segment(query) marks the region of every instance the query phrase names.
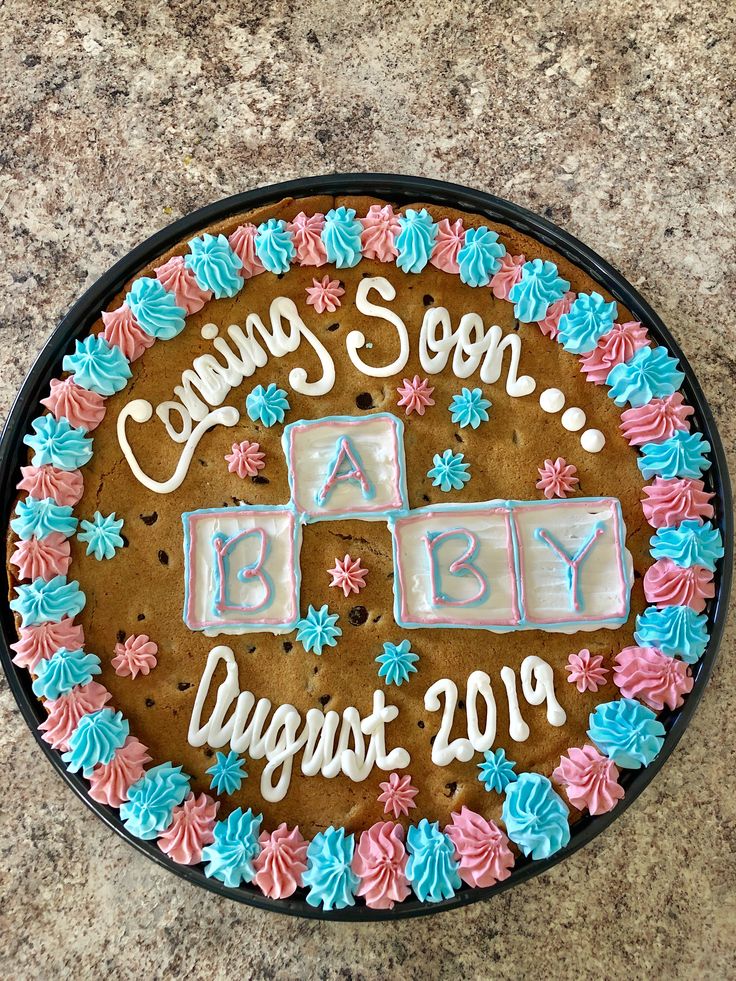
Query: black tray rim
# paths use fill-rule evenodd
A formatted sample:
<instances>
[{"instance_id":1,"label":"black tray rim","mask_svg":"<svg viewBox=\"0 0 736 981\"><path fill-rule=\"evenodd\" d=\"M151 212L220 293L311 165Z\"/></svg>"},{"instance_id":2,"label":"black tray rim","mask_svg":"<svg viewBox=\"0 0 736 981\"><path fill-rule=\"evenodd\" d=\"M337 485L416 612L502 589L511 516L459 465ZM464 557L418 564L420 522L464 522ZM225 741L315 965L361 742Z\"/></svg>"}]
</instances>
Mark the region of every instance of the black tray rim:
<instances>
[{"instance_id":1,"label":"black tray rim","mask_svg":"<svg viewBox=\"0 0 736 981\"><path fill-rule=\"evenodd\" d=\"M22 440L38 410L38 402L72 340L87 333L101 311L137 272L181 240L207 226L248 210L278 202L281 198L320 195L370 195L405 205L420 202L483 214L538 239L580 267L630 310L678 360L686 376L683 391L696 411L694 420L710 443L713 465L704 479L717 494L716 522L722 533L727 552L719 564L718 591L709 611L710 639L705 653L694 670L695 684L683 707L663 719L668 732L661 752L651 765L637 771L624 771L625 798L609 813L595 817L588 815L573 826L570 844L547 860L536 861L520 858L509 878L489 888L462 888L454 897L432 905L412 899L396 905L393 910L371 910L361 904L331 912L307 905L302 889L290 900L271 900L251 885L233 889L205 876L201 868L176 865L153 842L143 841L126 832L116 810L91 800L81 775L68 773L59 754L41 739L37 726L46 716L32 692L30 673L14 666L9 646L16 638L13 617L5 596L0 604L0 660L16 702L39 747L65 783L109 828L148 858L191 884L250 906L273 912L319 920L365 922L405 919L448 911L495 896L552 868L590 842L614 822L642 793L668 760L692 718L714 668L727 617L733 568L733 501L725 452L712 412L695 375L676 340L650 305L616 268L564 229L527 209L492 194L453 183L409 175L374 173L342 173L311 176L263 186L218 200L183 217L156 232L114 264L75 302L43 345L12 404L0 440L0 526L7 528L15 498L15 475L24 458ZM2 535L2 568L5 566L6 540Z\"/></svg>"}]
</instances>

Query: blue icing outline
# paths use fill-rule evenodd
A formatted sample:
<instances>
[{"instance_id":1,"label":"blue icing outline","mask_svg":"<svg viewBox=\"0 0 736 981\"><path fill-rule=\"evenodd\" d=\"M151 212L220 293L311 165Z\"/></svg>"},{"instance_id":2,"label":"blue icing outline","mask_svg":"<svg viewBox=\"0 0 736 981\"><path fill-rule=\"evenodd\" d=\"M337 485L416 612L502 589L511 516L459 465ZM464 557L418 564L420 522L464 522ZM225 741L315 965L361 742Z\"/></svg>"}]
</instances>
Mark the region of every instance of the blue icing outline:
<instances>
[{"instance_id":1,"label":"blue icing outline","mask_svg":"<svg viewBox=\"0 0 736 981\"><path fill-rule=\"evenodd\" d=\"M724 555L723 541L720 530L709 521L702 522L698 519L686 519L676 527L660 527L650 541L650 551L653 558L657 559L668 558L681 567L701 566L715 572L716 564Z\"/></svg>"},{"instance_id":2,"label":"blue icing outline","mask_svg":"<svg viewBox=\"0 0 736 981\"><path fill-rule=\"evenodd\" d=\"M514 317L524 323L538 322L546 318L550 305L563 299L570 288L570 283L559 275L557 265L550 261L537 258L523 263L520 281L512 286L508 298L514 305Z\"/></svg>"},{"instance_id":3,"label":"blue icing outline","mask_svg":"<svg viewBox=\"0 0 736 981\"><path fill-rule=\"evenodd\" d=\"M65 616L74 617L85 607L86 597L79 587L78 581L74 580L68 582L66 576L58 575L47 581L39 577L29 584L23 584L15 587L16 598L9 602L10 608L20 616L23 627L33 626L46 622L60 622Z\"/></svg>"},{"instance_id":4,"label":"blue icing outline","mask_svg":"<svg viewBox=\"0 0 736 981\"><path fill-rule=\"evenodd\" d=\"M456 608L460 606L464 608L480 606L488 597L491 591L490 582L485 572L474 563L481 545L476 535L468 529L460 528L449 528L442 531L427 532L424 537L427 547L430 569L430 581L437 587L436 591L430 598L430 604L435 610L449 607ZM465 552L449 564L448 569L450 576L462 578L468 575L474 576L483 586L482 591L471 602L454 599L439 588L442 582L442 575L437 562L436 548L432 547L440 536L443 540L440 545L449 540L463 538L467 546ZM441 601L435 601L435 596Z\"/></svg>"},{"instance_id":5,"label":"blue icing outline","mask_svg":"<svg viewBox=\"0 0 736 981\"><path fill-rule=\"evenodd\" d=\"M647 443L640 448L640 455L637 460L637 465L645 480L659 475L665 479L682 478L700 479L702 475L712 464L706 455L712 450L710 445L699 432L690 432L679 430L666 440L659 443Z\"/></svg>"},{"instance_id":6,"label":"blue icing outline","mask_svg":"<svg viewBox=\"0 0 736 981\"><path fill-rule=\"evenodd\" d=\"M257 257L266 270L277 275L288 272L292 261L296 258L296 251L293 241L293 236L284 220L271 218L258 226L254 241L254 246Z\"/></svg>"},{"instance_id":7,"label":"blue icing outline","mask_svg":"<svg viewBox=\"0 0 736 981\"><path fill-rule=\"evenodd\" d=\"M596 746L618 766L633 769L638 769L651 763L661 750L666 732L654 711L634 699L621 698L611 702L600 703L590 715L587 734Z\"/></svg>"},{"instance_id":8,"label":"blue icing outline","mask_svg":"<svg viewBox=\"0 0 736 981\"><path fill-rule=\"evenodd\" d=\"M351 268L357 265L362 259L362 249L361 238L363 227L360 221L356 217L355 209L342 206L327 212L321 234L321 240L324 245L328 262L333 262L337 269Z\"/></svg>"},{"instance_id":9,"label":"blue icing outline","mask_svg":"<svg viewBox=\"0 0 736 981\"><path fill-rule=\"evenodd\" d=\"M71 374L75 383L85 389L103 396L108 397L124 389L132 376L128 360L117 345L110 345L101 334L90 334L82 340L76 340L74 354L65 355L62 362L62 368Z\"/></svg>"},{"instance_id":10,"label":"blue icing outline","mask_svg":"<svg viewBox=\"0 0 736 981\"><path fill-rule=\"evenodd\" d=\"M708 619L706 614L698 614L688 606L667 606L662 608L649 607L641 614L637 616L634 637L637 644L643 647L654 647L669 657L677 657L688 664L694 664L701 658L708 644L709 636L707 628Z\"/></svg>"},{"instance_id":11,"label":"blue icing outline","mask_svg":"<svg viewBox=\"0 0 736 981\"><path fill-rule=\"evenodd\" d=\"M375 486L368 476L360 455L349 435L344 434L336 439L334 454L324 481L321 487L315 494L315 502L320 508L325 506L337 482L349 480L359 484L363 500L372 500L375 496ZM346 458L354 468L342 474L339 469ZM363 476L368 487L364 487L363 483L357 475L358 472ZM331 482L332 486L326 487Z\"/></svg>"},{"instance_id":12,"label":"blue icing outline","mask_svg":"<svg viewBox=\"0 0 736 981\"><path fill-rule=\"evenodd\" d=\"M175 294L168 292L159 280L151 277L141 277L133 282L124 302L130 309L139 327L148 335L159 340L170 340L177 336L185 327L186 310L177 306Z\"/></svg>"},{"instance_id":13,"label":"blue icing outline","mask_svg":"<svg viewBox=\"0 0 736 981\"><path fill-rule=\"evenodd\" d=\"M437 236L438 226L424 208L419 211L409 208L404 214L397 216L401 230L395 238L394 244L398 254L395 260L397 266L406 273L420 273L429 262Z\"/></svg>"},{"instance_id":14,"label":"blue icing outline","mask_svg":"<svg viewBox=\"0 0 736 981\"><path fill-rule=\"evenodd\" d=\"M538 773L521 773L517 780L507 787L502 809L502 816L508 837L517 845L525 856L536 860L549 858L570 842L569 810L563 799L554 790L549 779Z\"/></svg>"},{"instance_id":15,"label":"blue icing outline","mask_svg":"<svg viewBox=\"0 0 736 981\"><path fill-rule=\"evenodd\" d=\"M73 471L87 464L92 456L92 438L88 436L85 429L73 427L63 415L57 420L51 413L33 419L31 424L34 434L25 433L23 443L35 451L30 463L37 467L49 464L63 471Z\"/></svg>"},{"instance_id":16,"label":"blue icing outline","mask_svg":"<svg viewBox=\"0 0 736 981\"><path fill-rule=\"evenodd\" d=\"M205 232L202 236L193 238L188 243L190 251L184 258L185 266L193 272L198 287L204 291L211 291L216 299L233 298L243 287L245 280L237 271L243 268L243 262L230 246L226 237L222 234L215 236Z\"/></svg>"},{"instance_id":17,"label":"blue icing outline","mask_svg":"<svg viewBox=\"0 0 736 981\"><path fill-rule=\"evenodd\" d=\"M591 352L596 346L599 339L610 331L618 314L615 301L606 302L602 295L593 290L590 294L580 293L572 305L570 311L562 316L559 322L557 340L568 353L583 354Z\"/></svg>"},{"instance_id":18,"label":"blue icing outline","mask_svg":"<svg viewBox=\"0 0 736 981\"><path fill-rule=\"evenodd\" d=\"M67 538L71 537L76 531L78 520L73 514L72 506L57 504L53 498L37 499L30 495L18 500L15 511L16 517L10 521L10 527L21 540L26 541L32 538L42 540L55 532Z\"/></svg>"},{"instance_id":19,"label":"blue icing outline","mask_svg":"<svg viewBox=\"0 0 736 981\"><path fill-rule=\"evenodd\" d=\"M501 268L501 259L506 253L505 246L498 241L499 237L497 233L485 226L480 226L476 228L468 228L465 233L464 243L457 254L457 262L459 269L459 275L462 282L472 287L487 286L492 276Z\"/></svg>"},{"instance_id":20,"label":"blue icing outline","mask_svg":"<svg viewBox=\"0 0 736 981\"><path fill-rule=\"evenodd\" d=\"M225 577L224 586L220 577L220 566L216 558L213 564L214 582L214 597L212 609L214 617L221 617L223 610L227 607L231 612L234 606L230 599L228 585L230 577L230 544L258 534L259 529L253 528L243 530L229 536L222 532L215 532L211 537L210 542L214 552L222 558ZM274 580L264 567L271 552L271 536L266 536L263 559L259 561L260 556L253 562L241 567L235 575L242 583L256 575L267 594L260 603L249 605L239 604L239 611L248 614L265 611L272 606L274 598ZM218 604L217 599L222 593L223 599L222 607ZM225 548L217 548L216 541L224 544Z\"/></svg>"},{"instance_id":21,"label":"blue icing outline","mask_svg":"<svg viewBox=\"0 0 736 981\"><path fill-rule=\"evenodd\" d=\"M97 675L101 673L100 660L96 655L79 649L71 650L60 648L48 659L41 659L34 670L37 676L32 683L32 690L37 697L53 700L71 691L74 687L86 685Z\"/></svg>"},{"instance_id":22,"label":"blue icing outline","mask_svg":"<svg viewBox=\"0 0 736 981\"><path fill-rule=\"evenodd\" d=\"M685 377L676 358L670 356L664 347L660 346L654 348L647 346L636 351L628 361L616 365L610 370L605 383L609 388L608 395L618 407L624 407L627 403L636 408L646 405L655 398L663 398L673 395L680 388Z\"/></svg>"},{"instance_id":23,"label":"blue icing outline","mask_svg":"<svg viewBox=\"0 0 736 981\"><path fill-rule=\"evenodd\" d=\"M77 725L69 740L69 750L62 754L62 759L70 772L75 773L81 769L85 778L89 779L96 765L107 765L112 761L117 750L123 746L130 733L129 722L123 718L122 712L107 707L83 716Z\"/></svg>"},{"instance_id":24,"label":"blue icing outline","mask_svg":"<svg viewBox=\"0 0 736 981\"><path fill-rule=\"evenodd\" d=\"M603 522L597 522L588 536L573 555L569 554L562 544L546 529L539 527L534 531L534 537L543 542L552 552L560 557L560 553L567 558L568 562L563 561L566 566L571 603L574 610L584 610L584 605L579 598L579 580L573 569L576 563L579 569L592 550L593 545L604 528Z\"/></svg>"}]
</instances>

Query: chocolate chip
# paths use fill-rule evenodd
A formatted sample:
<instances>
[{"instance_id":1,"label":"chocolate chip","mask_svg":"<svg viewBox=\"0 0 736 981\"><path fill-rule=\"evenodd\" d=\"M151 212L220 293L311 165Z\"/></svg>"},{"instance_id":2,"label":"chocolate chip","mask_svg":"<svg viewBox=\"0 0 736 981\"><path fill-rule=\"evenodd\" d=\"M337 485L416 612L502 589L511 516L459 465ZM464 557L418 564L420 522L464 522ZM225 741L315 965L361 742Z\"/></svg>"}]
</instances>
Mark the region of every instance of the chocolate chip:
<instances>
[{"instance_id":1,"label":"chocolate chip","mask_svg":"<svg viewBox=\"0 0 736 981\"><path fill-rule=\"evenodd\" d=\"M451 797L455 795L457 791L457 782L452 781L445 784L446 792L445 796Z\"/></svg>"},{"instance_id":2,"label":"chocolate chip","mask_svg":"<svg viewBox=\"0 0 736 981\"><path fill-rule=\"evenodd\" d=\"M118 630L116 635L118 643L124 643L124 642L126 638L126 634L124 630Z\"/></svg>"},{"instance_id":3,"label":"chocolate chip","mask_svg":"<svg viewBox=\"0 0 736 981\"><path fill-rule=\"evenodd\" d=\"M464 441L462 437L459 433L455 433L454 436L457 442L461 443L465 442Z\"/></svg>"},{"instance_id":4,"label":"chocolate chip","mask_svg":"<svg viewBox=\"0 0 736 981\"><path fill-rule=\"evenodd\" d=\"M145 614L141 613L140 612L137 616L137 620L140 621L146 620L145 619Z\"/></svg>"},{"instance_id":5,"label":"chocolate chip","mask_svg":"<svg viewBox=\"0 0 736 981\"><path fill-rule=\"evenodd\" d=\"M259 474L257 474L251 477L252 483L261 485L265 485L270 483L268 478Z\"/></svg>"},{"instance_id":6,"label":"chocolate chip","mask_svg":"<svg viewBox=\"0 0 736 981\"><path fill-rule=\"evenodd\" d=\"M513 430L511 438L514 445L518 445L519 443L519 434L517 430Z\"/></svg>"},{"instance_id":7,"label":"chocolate chip","mask_svg":"<svg viewBox=\"0 0 736 981\"><path fill-rule=\"evenodd\" d=\"M340 328L340 324L338 323L333 323L327 327L328 332L333 332Z\"/></svg>"},{"instance_id":8,"label":"chocolate chip","mask_svg":"<svg viewBox=\"0 0 736 981\"><path fill-rule=\"evenodd\" d=\"M380 614L373 618L373 623L377 623L380 622L381 618L381 616Z\"/></svg>"},{"instance_id":9,"label":"chocolate chip","mask_svg":"<svg viewBox=\"0 0 736 981\"><path fill-rule=\"evenodd\" d=\"M515 320L513 330L517 332L520 330L520 324L518 320Z\"/></svg>"},{"instance_id":10,"label":"chocolate chip","mask_svg":"<svg viewBox=\"0 0 736 981\"><path fill-rule=\"evenodd\" d=\"M158 550L158 558L159 562L163 565L168 566L169 562L169 557L167 553L163 550Z\"/></svg>"},{"instance_id":11,"label":"chocolate chip","mask_svg":"<svg viewBox=\"0 0 736 981\"><path fill-rule=\"evenodd\" d=\"M320 696L319 700L320 704L324 707L328 704L331 699L331 695L328 694Z\"/></svg>"},{"instance_id":12,"label":"chocolate chip","mask_svg":"<svg viewBox=\"0 0 736 981\"><path fill-rule=\"evenodd\" d=\"M129 541L127 537L123 534L120 532L118 532L123 543L122 547L126 549L129 545Z\"/></svg>"},{"instance_id":13,"label":"chocolate chip","mask_svg":"<svg viewBox=\"0 0 736 981\"><path fill-rule=\"evenodd\" d=\"M155 511L148 515L142 514L139 516L143 523L148 526L152 526L158 519L158 515L156 511Z\"/></svg>"},{"instance_id":14,"label":"chocolate chip","mask_svg":"<svg viewBox=\"0 0 736 981\"><path fill-rule=\"evenodd\" d=\"M374 408L374 404L372 394L365 392L358 394L355 400L357 407L362 410L368 410Z\"/></svg>"},{"instance_id":15,"label":"chocolate chip","mask_svg":"<svg viewBox=\"0 0 736 981\"><path fill-rule=\"evenodd\" d=\"M179 682L177 686L179 691L183 691L182 692L187 690L191 687L191 683L187 682Z\"/></svg>"},{"instance_id":16,"label":"chocolate chip","mask_svg":"<svg viewBox=\"0 0 736 981\"><path fill-rule=\"evenodd\" d=\"M358 606L351 608L348 615L348 619L351 624L356 626L363 625L366 621L368 617L368 610L363 606Z\"/></svg>"},{"instance_id":17,"label":"chocolate chip","mask_svg":"<svg viewBox=\"0 0 736 981\"><path fill-rule=\"evenodd\" d=\"M458 699L457 706L459 710L463 711L465 708L465 703L462 699Z\"/></svg>"},{"instance_id":18,"label":"chocolate chip","mask_svg":"<svg viewBox=\"0 0 736 981\"><path fill-rule=\"evenodd\" d=\"M283 648L285 653L290 653L293 648L293 643L289 641L284 641L283 644Z\"/></svg>"},{"instance_id":19,"label":"chocolate chip","mask_svg":"<svg viewBox=\"0 0 736 981\"><path fill-rule=\"evenodd\" d=\"M209 747L206 747L203 754L209 758L212 758L214 755L214 750Z\"/></svg>"},{"instance_id":20,"label":"chocolate chip","mask_svg":"<svg viewBox=\"0 0 736 981\"><path fill-rule=\"evenodd\" d=\"M417 726L421 729L425 729L425 725L424 721L420 720L417 722Z\"/></svg>"},{"instance_id":21,"label":"chocolate chip","mask_svg":"<svg viewBox=\"0 0 736 981\"><path fill-rule=\"evenodd\" d=\"M249 646L247 649L247 653L251 654L256 652L255 651L257 650L256 646Z\"/></svg>"},{"instance_id":22,"label":"chocolate chip","mask_svg":"<svg viewBox=\"0 0 736 981\"><path fill-rule=\"evenodd\" d=\"M146 707L151 708L149 707L154 707L155 703L154 699L150 698L146 698L145 703Z\"/></svg>"},{"instance_id":23,"label":"chocolate chip","mask_svg":"<svg viewBox=\"0 0 736 981\"><path fill-rule=\"evenodd\" d=\"M430 497L426 494L423 494L422 497L423 501L427 503L431 502L430 501Z\"/></svg>"},{"instance_id":24,"label":"chocolate chip","mask_svg":"<svg viewBox=\"0 0 736 981\"><path fill-rule=\"evenodd\" d=\"M427 307L434 303L434 297L429 294L424 294L423 299L424 306Z\"/></svg>"}]
</instances>

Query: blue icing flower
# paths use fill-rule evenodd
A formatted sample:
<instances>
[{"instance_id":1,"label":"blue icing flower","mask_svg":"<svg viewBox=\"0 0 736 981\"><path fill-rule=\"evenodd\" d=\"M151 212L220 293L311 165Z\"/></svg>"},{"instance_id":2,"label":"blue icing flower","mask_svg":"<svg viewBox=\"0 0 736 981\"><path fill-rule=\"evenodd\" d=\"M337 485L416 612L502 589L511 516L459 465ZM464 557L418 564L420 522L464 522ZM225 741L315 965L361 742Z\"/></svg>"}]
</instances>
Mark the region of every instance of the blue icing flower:
<instances>
[{"instance_id":1,"label":"blue icing flower","mask_svg":"<svg viewBox=\"0 0 736 981\"><path fill-rule=\"evenodd\" d=\"M440 831L438 822L431 823L424 817L417 826L410 825L407 834L407 850L409 854L406 869L406 875L418 899L422 902L438 902L452 897L461 884L458 868L459 864L454 858L455 849L453 844L447 836Z\"/></svg>"},{"instance_id":2,"label":"blue icing flower","mask_svg":"<svg viewBox=\"0 0 736 981\"><path fill-rule=\"evenodd\" d=\"M707 629L707 616L696 612L687 606L668 606L661 609L650 607L637 617L636 628L634 635L636 642L640 646L656 648L668 656L681 658L685 663L692 664L698 661L705 651L709 637Z\"/></svg>"},{"instance_id":3,"label":"blue icing flower","mask_svg":"<svg viewBox=\"0 0 736 981\"><path fill-rule=\"evenodd\" d=\"M290 407L285 391L277 387L275 383L270 383L265 390L262 385L256 386L246 399L246 409L249 417L255 422L259 421L267 427L283 422L286 414Z\"/></svg>"},{"instance_id":4,"label":"blue icing flower","mask_svg":"<svg viewBox=\"0 0 736 981\"><path fill-rule=\"evenodd\" d=\"M656 559L668 558L681 567L689 567L697 564L714 572L717 561L724 556L724 551L721 533L709 520L703 523L696 519L687 519L674 528L668 527L659 528L650 541L652 556Z\"/></svg>"},{"instance_id":5,"label":"blue icing flower","mask_svg":"<svg viewBox=\"0 0 736 981\"><path fill-rule=\"evenodd\" d=\"M293 243L291 232L289 232L285 221L271 218L266 222L261 224L258 228L254 241L255 251L261 263L267 271L278 274L287 272L296 255L296 250Z\"/></svg>"},{"instance_id":6,"label":"blue icing flower","mask_svg":"<svg viewBox=\"0 0 736 981\"><path fill-rule=\"evenodd\" d=\"M206 233L189 241L190 253L185 256L185 266L193 271L196 282L201 290L212 292L216 299L235 296L243 287L244 279L239 273L243 266L242 260L231 248L226 237L222 234L216 236Z\"/></svg>"},{"instance_id":7,"label":"blue icing flower","mask_svg":"<svg viewBox=\"0 0 736 981\"><path fill-rule=\"evenodd\" d=\"M124 541L119 533L124 523L124 519L116 519L116 511L104 517L100 512L96 510L92 521L82 520L80 524L82 529L77 536L80 541L87 543L86 555L94 555L97 560L113 558L117 549L123 547Z\"/></svg>"},{"instance_id":8,"label":"blue icing flower","mask_svg":"<svg viewBox=\"0 0 736 981\"><path fill-rule=\"evenodd\" d=\"M448 492L452 489L458 490L462 489L464 483L470 480L469 464L463 462L464 453L453 454L451 450L447 448L442 455L435 454L433 458L434 467L428 471L427 476L433 479L433 486L439 486L443 492Z\"/></svg>"},{"instance_id":9,"label":"blue icing flower","mask_svg":"<svg viewBox=\"0 0 736 981\"><path fill-rule=\"evenodd\" d=\"M303 875L303 884L310 889L306 898L309 905L316 907L321 905L325 910L342 909L355 904L354 895L360 880L351 867L354 851L354 838L352 834L346 836L344 829L330 826L323 832L318 832L309 844L307 851L307 870Z\"/></svg>"},{"instance_id":10,"label":"blue icing flower","mask_svg":"<svg viewBox=\"0 0 736 981\"><path fill-rule=\"evenodd\" d=\"M70 651L62 647L48 659L41 659L35 669L37 675L32 685L33 693L40 698L55 699L71 690L75 687L88 684L94 676L101 673L100 660L97 656L79 649Z\"/></svg>"},{"instance_id":11,"label":"blue icing flower","mask_svg":"<svg viewBox=\"0 0 736 981\"><path fill-rule=\"evenodd\" d=\"M395 246L398 252L396 262L400 269L407 273L419 273L428 264L437 234L437 226L425 209L418 211L408 208L404 214L399 216L400 231L395 240Z\"/></svg>"},{"instance_id":12,"label":"blue icing flower","mask_svg":"<svg viewBox=\"0 0 736 981\"><path fill-rule=\"evenodd\" d=\"M393 684L400 686L403 682L408 681L411 673L416 673L415 662L419 661L419 656L411 651L411 642L405 639L397 645L390 642L383 642L384 653L374 659L381 665L378 672L379 677L384 678L386 684Z\"/></svg>"},{"instance_id":13,"label":"blue icing flower","mask_svg":"<svg viewBox=\"0 0 736 981\"><path fill-rule=\"evenodd\" d=\"M58 533L68 538L75 533L78 521L72 514L73 510L71 506L59 505L52 498L38 499L31 496L18 501L15 512L17 517L10 521L11 528L21 540L27 540L31 538L42 539L53 533Z\"/></svg>"},{"instance_id":14,"label":"blue icing flower","mask_svg":"<svg viewBox=\"0 0 736 981\"><path fill-rule=\"evenodd\" d=\"M89 335L81 341L76 341L74 354L64 356L62 364L63 369L73 375L74 382L83 388L103 396L110 396L124 389L128 381L132 376L128 360L117 345L109 345L102 335Z\"/></svg>"},{"instance_id":15,"label":"blue icing flower","mask_svg":"<svg viewBox=\"0 0 736 981\"><path fill-rule=\"evenodd\" d=\"M184 329L186 310L177 306L175 295L167 291L159 280L143 276L135 281L126 297L125 302L132 312L139 326L148 334L156 339L169 340L175 337Z\"/></svg>"},{"instance_id":16,"label":"blue icing flower","mask_svg":"<svg viewBox=\"0 0 736 981\"><path fill-rule=\"evenodd\" d=\"M242 782L248 775L244 767L244 760L234 751L226 753L216 752L216 762L205 771L212 776L210 787L218 793L232 794L240 789Z\"/></svg>"},{"instance_id":17,"label":"blue icing flower","mask_svg":"<svg viewBox=\"0 0 736 981\"><path fill-rule=\"evenodd\" d=\"M462 429L469 425L476 430L482 422L487 422L489 418L487 410L492 404L490 400L484 398L481 388L475 388L471 391L464 386L459 395L454 395L449 407L451 414L452 422L459 424Z\"/></svg>"},{"instance_id":18,"label":"blue icing flower","mask_svg":"<svg viewBox=\"0 0 736 981\"><path fill-rule=\"evenodd\" d=\"M356 219L356 213L354 209L341 206L336 209L332 209L325 216L325 221L321 236L325 249L328 261L333 262L337 268L349 268L358 264L362 258L361 245L361 236L363 229L361 222Z\"/></svg>"},{"instance_id":19,"label":"blue icing flower","mask_svg":"<svg viewBox=\"0 0 736 981\"><path fill-rule=\"evenodd\" d=\"M536 259L524 263L520 281L513 285L509 293L509 300L514 303L514 317L523 323L530 323L542 320L547 316L549 306L563 298L570 287L570 283L559 276L557 267L553 262Z\"/></svg>"},{"instance_id":20,"label":"blue icing flower","mask_svg":"<svg viewBox=\"0 0 736 981\"><path fill-rule=\"evenodd\" d=\"M502 816L509 838L520 848L524 855L536 860L548 858L569 843L570 837L568 818L568 808L560 796L555 792L549 779L538 773L527 772L521 774L516 782L508 786L502 808Z\"/></svg>"},{"instance_id":21,"label":"blue icing flower","mask_svg":"<svg viewBox=\"0 0 736 981\"><path fill-rule=\"evenodd\" d=\"M614 301L607 303L598 292L587 294L582 293L578 295L569 312L560 317L558 339L566 351L576 354L590 353L596 346L599 338L610 331L617 315L617 307Z\"/></svg>"},{"instance_id":22,"label":"blue icing flower","mask_svg":"<svg viewBox=\"0 0 736 981\"><path fill-rule=\"evenodd\" d=\"M484 226L476 228L470 228L466 231L464 243L459 252L457 257L460 279L465 283L473 287L485 286L490 282L491 276L497 272L501 265L500 258L506 254L506 250L502 243L498 243L498 234Z\"/></svg>"},{"instance_id":23,"label":"blue icing flower","mask_svg":"<svg viewBox=\"0 0 736 981\"><path fill-rule=\"evenodd\" d=\"M503 792L509 784L518 780L515 771L516 762L506 759L506 754L504 748L500 748L494 752L486 751L484 755L484 762L478 764L479 774L478 779L488 792L494 790L499 794Z\"/></svg>"},{"instance_id":24,"label":"blue icing flower","mask_svg":"<svg viewBox=\"0 0 736 981\"><path fill-rule=\"evenodd\" d=\"M183 802L189 791L189 776L182 772L182 767L167 762L147 770L143 777L128 789L128 800L120 806L120 817L129 833L144 840L150 840L166 829L171 822L174 808Z\"/></svg>"},{"instance_id":25,"label":"blue icing flower","mask_svg":"<svg viewBox=\"0 0 736 981\"><path fill-rule=\"evenodd\" d=\"M324 646L334 647L337 643L337 637L342 635L342 629L336 626L339 615L329 613L327 603L317 610L310 604L306 616L297 622L297 640L302 643L306 651L312 651L320 656Z\"/></svg>"},{"instance_id":26,"label":"blue icing flower","mask_svg":"<svg viewBox=\"0 0 736 981\"><path fill-rule=\"evenodd\" d=\"M104 708L82 717L69 740L69 750L62 755L62 759L68 764L68 769L73 773L82 770L85 777L89 777L96 765L110 763L118 749L123 746L129 734L129 722L123 718L122 712L116 712L110 708Z\"/></svg>"},{"instance_id":27,"label":"blue icing flower","mask_svg":"<svg viewBox=\"0 0 736 981\"><path fill-rule=\"evenodd\" d=\"M672 437L660 443L647 443L641 449L641 455L637 460L637 464L645 479L659 476L666 479L685 478L699 479L704 471L711 467L711 461L706 458L711 446L698 432L677 431Z\"/></svg>"},{"instance_id":28,"label":"blue icing flower","mask_svg":"<svg viewBox=\"0 0 736 981\"><path fill-rule=\"evenodd\" d=\"M599 704L589 718L588 737L618 766L634 769L649 765L662 748L665 734L664 726L657 720L655 712L634 699L622 698L615 701Z\"/></svg>"},{"instance_id":29,"label":"blue icing flower","mask_svg":"<svg viewBox=\"0 0 736 981\"><path fill-rule=\"evenodd\" d=\"M10 602L10 608L20 615L23 626L31 626L46 622L60 622L65 616L74 617L84 608L86 597L79 587L79 583L75 580L68 582L65 576L59 575L48 581L38 578L31 583L15 587L17 597Z\"/></svg>"},{"instance_id":30,"label":"blue icing flower","mask_svg":"<svg viewBox=\"0 0 736 981\"><path fill-rule=\"evenodd\" d=\"M259 836L262 814L254 815L249 807L245 813L238 807L224 820L218 821L214 828L214 841L203 849L202 860L207 863L204 870L206 875L222 882L230 888L236 888L242 883L251 882L255 876L254 860L260 851Z\"/></svg>"},{"instance_id":31,"label":"blue icing flower","mask_svg":"<svg viewBox=\"0 0 736 981\"><path fill-rule=\"evenodd\" d=\"M50 414L36 418L32 423L34 435L26 434L22 441L35 451L31 461L34 466L52 465L62 470L71 471L84 466L92 457L92 438L88 437L84 429L72 427L68 420L62 416L58 421Z\"/></svg>"},{"instance_id":32,"label":"blue icing flower","mask_svg":"<svg viewBox=\"0 0 736 981\"><path fill-rule=\"evenodd\" d=\"M661 347L641 347L628 361L615 365L608 374L606 384L610 386L609 395L618 407L622 407L628 403L633 407L640 407L648 403L654 398L663 398L674 394L680 387L685 376L679 369L679 361L669 355L665 348Z\"/></svg>"}]
</instances>

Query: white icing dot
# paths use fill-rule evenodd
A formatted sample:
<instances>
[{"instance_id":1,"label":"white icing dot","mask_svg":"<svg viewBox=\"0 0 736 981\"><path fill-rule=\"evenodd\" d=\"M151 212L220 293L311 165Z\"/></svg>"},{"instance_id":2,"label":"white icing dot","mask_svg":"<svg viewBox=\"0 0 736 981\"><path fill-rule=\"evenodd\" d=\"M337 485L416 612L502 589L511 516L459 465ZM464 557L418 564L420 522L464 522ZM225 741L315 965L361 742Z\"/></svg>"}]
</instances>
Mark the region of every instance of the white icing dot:
<instances>
[{"instance_id":1,"label":"white icing dot","mask_svg":"<svg viewBox=\"0 0 736 981\"><path fill-rule=\"evenodd\" d=\"M597 453L601 451L605 445L606 441L604 434L600 430L594 429L588 429L581 436L580 441L582 448L589 453Z\"/></svg>"},{"instance_id":2,"label":"white icing dot","mask_svg":"<svg viewBox=\"0 0 736 981\"><path fill-rule=\"evenodd\" d=\"M213 323L207 323L201 327L201 336L207 340L213 340L219 335L219 328Z\"/></svg>"},{"instance_id":3,"label":"white icing dot","mask_svg":"<svg viewBox=\"0 0 736 981\"><path fill-rule=\"evenodd\" d=\"M565 404L565 396L563 392L556 388L550 388L543 391L540 396L539 401L540 406L545 413L556 413L562 410Z\"/></svg>"},{"instance_id":4,"label":"white icing dot","mask_svg":"<svg viewBox=\"0 0 736 981\"><path fill-rule=\"evenodd\" d=\"M583 428L586 422L586 415L584 411L577 407L571 407L564 412L561 419L561 423L564 428L569 431L576 432Z\"/></svg>"}]
</instances>

